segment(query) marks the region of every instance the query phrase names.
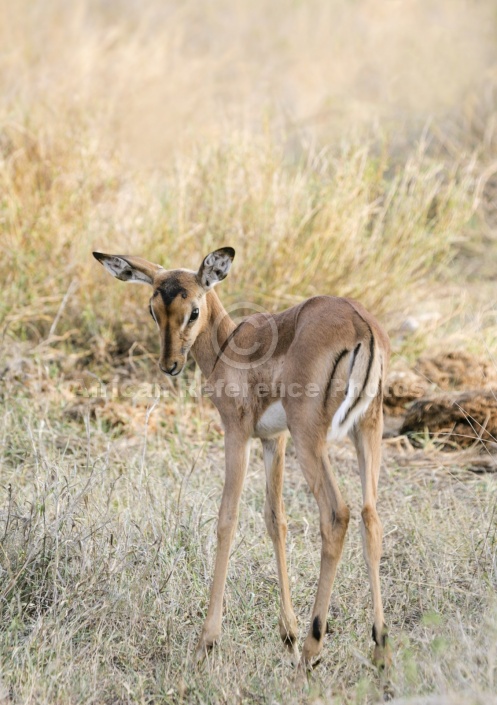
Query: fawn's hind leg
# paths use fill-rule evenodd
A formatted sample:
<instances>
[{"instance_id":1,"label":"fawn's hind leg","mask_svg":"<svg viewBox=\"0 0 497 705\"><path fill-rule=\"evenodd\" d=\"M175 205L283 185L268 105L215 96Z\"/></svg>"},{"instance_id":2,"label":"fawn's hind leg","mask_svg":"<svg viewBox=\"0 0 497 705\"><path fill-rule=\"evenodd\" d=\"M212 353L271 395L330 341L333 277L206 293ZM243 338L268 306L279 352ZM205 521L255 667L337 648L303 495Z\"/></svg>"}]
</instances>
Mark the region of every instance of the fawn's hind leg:
<instances>
[{"instance_id":1,"label":"fawn's hind leg","mask_svg":"<svg viewBox=\"0 0 497 705\"><path fill-rule=\"evenodd\" d=\"M310 628L303 647L301 662L305 667L309 667L321 651L326 630L329 604L337 567L341 556L350 513L343 499L331 468L326 449L325 437L319 442L311 435L303 432L294 437L298 458L304 475L317 502L320 516L320 527L322 543L320 573L317 591L311 618Z\"/></svg>"},{"instance_id":2,"label":"fawn's hind leg","mask_svg":"<svg viewBox=\"0 0 497 705\"><path fill-rule=\"evenodd\" d=\"M373 401L365 416L359 420L350 435L356 448L362 485L363 501L361 529L364 556L368 572L372 596L374 619L372 633L375 644L373 659L374 664L381 668L388 667L391 662L391 650L389 645L387 628L385 624L380 584L380 561L382 550L382 526L376 509L377 491L381 458L381 442L383 426L383 414L380 394Z\"/></svg>"}]
</instances>

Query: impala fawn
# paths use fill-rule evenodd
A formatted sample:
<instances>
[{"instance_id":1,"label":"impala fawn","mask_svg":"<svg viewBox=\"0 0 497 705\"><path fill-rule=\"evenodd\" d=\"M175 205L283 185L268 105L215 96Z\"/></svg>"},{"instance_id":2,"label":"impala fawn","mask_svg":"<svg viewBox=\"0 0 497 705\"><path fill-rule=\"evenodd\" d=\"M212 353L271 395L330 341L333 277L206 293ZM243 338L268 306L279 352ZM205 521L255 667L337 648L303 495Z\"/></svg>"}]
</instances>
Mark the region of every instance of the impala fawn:
<instances>
[{"instance_id":1,"label":"impala fawn","mask_svg":"<svg viewBox=\"0 0 497 705\"><path fill-rule=\"evenodd\" d=\"M331 592L349 521L349 510L344 501L329 462L326 444L329 431L333 440L350 436L357 452L363 495L361 536L373 601L374 662L380 667L389 664L390 652L382 605L379 570L383 530L376 509L383 423L382 406L383 383L389 356L389 339L375 318L354 300L318 295L278 314L257 313L247 317L237 326L225 310L213 287L227 276L236 252L227 246L207 255L197 272L185 269L167 270L138 257L93 253L98 260L118 279L152 285L150 312L160 332L160 369L170 376L180 375L190 351L205 377L224 426L226 471L217 531L218 545L208 611L196 652L199 661L220 637L224 594L230 548L236 527L241 493L249 458L250 439L261 438L266 475L265 519L275 550L280 589L279 632L285 646L302 665L309 668L320 653L325 635ZM319 507L322 546L320 575L308 633L300 657L297 643L297 624L290 596L285 549L287 525L282 496L286 431L290 430L301 469Z\"/></svg>"}]
</instances>

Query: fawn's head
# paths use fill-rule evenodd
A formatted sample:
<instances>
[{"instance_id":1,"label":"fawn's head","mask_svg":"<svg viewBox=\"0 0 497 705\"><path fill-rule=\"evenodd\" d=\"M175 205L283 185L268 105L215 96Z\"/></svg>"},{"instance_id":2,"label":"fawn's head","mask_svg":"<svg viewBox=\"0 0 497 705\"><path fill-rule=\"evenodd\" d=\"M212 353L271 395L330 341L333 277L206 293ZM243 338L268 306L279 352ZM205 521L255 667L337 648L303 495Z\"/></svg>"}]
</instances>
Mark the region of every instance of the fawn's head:
<instances>
[{"instance_id":1,"label":"fawn's head","mask_svg":"<svg viewBox=\"0 0 497 705\"><path fill-rule=\"evenodd\" d=\"M224 247L211 253L206 256L197 272L185 269L167 270L140 257L104 254L96 252L92 253L114 277L124 281L150 284L154 288L149 305L150 312L158 327L160 335L160 353L159 366L164 373L175 376L182 371L189 351L195 340L207 323L207 312L206 293L226 277L235 255L234 248Z\"/></svg>"}]
</instances>

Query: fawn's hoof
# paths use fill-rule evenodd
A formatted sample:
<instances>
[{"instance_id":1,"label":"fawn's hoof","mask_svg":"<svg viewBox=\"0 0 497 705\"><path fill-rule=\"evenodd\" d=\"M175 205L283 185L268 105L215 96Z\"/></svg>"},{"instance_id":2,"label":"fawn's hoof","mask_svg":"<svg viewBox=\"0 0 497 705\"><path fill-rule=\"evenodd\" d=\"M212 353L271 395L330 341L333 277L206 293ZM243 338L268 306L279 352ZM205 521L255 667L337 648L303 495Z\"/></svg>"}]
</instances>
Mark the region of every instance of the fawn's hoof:
<instances>
[{"instance_id":1,"label":"fawn's hoof","mask_svg":"<svg viewBox=\"0 0 497 705\"><path fill-rule=\"evenodd\" d=\"M292 665L297 666L300 660L300 656L297 644L297 629L296 620L293 621L296 623L289 628L286 627L281 618L280 617L279 626L280 636L286 650L290 653Z\"/></svg>"},{"instance_id":2,"label":"fawn's hoof","mask_svg":"<svg viewBox=\"0 0 497 705\"><path fill-rule=\"evenodd\" d=\"M296 637L293 641L287 640L283 640L285 647L290 655L290 659L292 666L297 667L300 661L300 655L298 647Z\"/></svg>"},{"instance_id":3,"label":"fawn's hoof","mask_svg":"<svg viewBox=\"0 0 497 705\"><path fill-rule=\"evenodd\" d=\"M300 667L308 671L312 670L320 663L320 655L322 648L322 639L317 640L315 636L311 635L308 635L304 643L302 654L300 661Z\"/></svg>"},{"instance_id":4,"label":"fawn's hoof","mask_svg":"<svg viewBox=\"0 0 497 705\"><path fill-rule=\"evenodd\" d=\"M202 634L195 650L195 664L198 665L202 663L205 659L207 655L211 652L214 646L218 641L219 637L209 637L204 634Z\"/></svg>"},{"instance_id":5,"label":"fawn's hoof","mask_svg":"<svg viewBox=\"0 0 497 705\"><path fill-rule=\"evenodd\" d=\"M381 671L389 669L392 663L392 653L389 641L387 629L385 625L379 635L373 625L372 635L375 645L372 660L373 664Z\"/></svg>"},{"instance_id":6,"label":"fawn's hoof","mask_svg":"<svg viewBox=\"0 0 497 705\"><path fill-rule=\"evenodd\" d=\"M373 665L377 667L381 671L387 670L391 667L392 663L392 653L390 645L388 639L386 639L384 645L375 645L372 659Z\"/></svg>"}]
</instances>

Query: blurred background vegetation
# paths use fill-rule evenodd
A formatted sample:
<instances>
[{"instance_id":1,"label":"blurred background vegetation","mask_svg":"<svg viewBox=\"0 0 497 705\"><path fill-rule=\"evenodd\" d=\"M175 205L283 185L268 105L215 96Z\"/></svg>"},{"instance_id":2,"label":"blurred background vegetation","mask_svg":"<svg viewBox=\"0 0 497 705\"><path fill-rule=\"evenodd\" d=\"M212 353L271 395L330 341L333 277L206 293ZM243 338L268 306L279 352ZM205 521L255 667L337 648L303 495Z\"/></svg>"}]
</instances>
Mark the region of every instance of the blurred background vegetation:
<instances>
[{"instance_id":1,"label":"blurred background vegetation","mask_svg":"<svg viewBox=\"0 0 497 705\"><path fill-rule=\"evenodd\" d=\"M394 335L396 350L409 355L452 337L454 345L487 348L495 343L495 314L490 294L497 259L495 246L497 175L497 7L488 0L389 0L261 2L215 0L207 4L175 1L92 0L8 3L1 0L0 201L1 282L0 324L4 340L42 343L58 349L124 352L138 339L155 351L155 333L146 313L147 290L112 283L91 257L91 249L141 255L170 267L196 267L209 249L229 243L237 249L236 264L220 295L226 300L252 300L275 311L316 293L356 296L376 312Z\"/></svg>"}]
</instances>

